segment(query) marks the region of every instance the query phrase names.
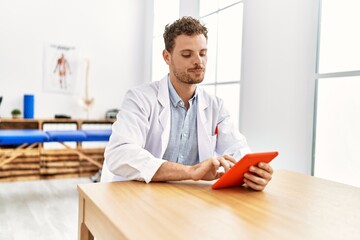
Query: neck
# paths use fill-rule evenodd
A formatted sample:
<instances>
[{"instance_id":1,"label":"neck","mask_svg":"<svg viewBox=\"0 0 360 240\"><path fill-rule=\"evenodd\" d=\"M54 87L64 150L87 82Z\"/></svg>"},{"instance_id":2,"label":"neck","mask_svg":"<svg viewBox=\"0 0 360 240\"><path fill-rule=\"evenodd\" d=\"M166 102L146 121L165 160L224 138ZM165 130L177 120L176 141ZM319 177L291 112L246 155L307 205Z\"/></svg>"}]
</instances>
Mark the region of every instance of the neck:
<instances>
[{"instance_id":1,"label":"neck","mask_svg":"<svg viewBox=\"0 0 360 240\"><path fill-rule=\"evenodd\" d=\"M175 90L184 103L187 103L193 96L195 92L196 88L196 84L188 84L177 81L170 80Z\"/></svg>"}]
</instances>

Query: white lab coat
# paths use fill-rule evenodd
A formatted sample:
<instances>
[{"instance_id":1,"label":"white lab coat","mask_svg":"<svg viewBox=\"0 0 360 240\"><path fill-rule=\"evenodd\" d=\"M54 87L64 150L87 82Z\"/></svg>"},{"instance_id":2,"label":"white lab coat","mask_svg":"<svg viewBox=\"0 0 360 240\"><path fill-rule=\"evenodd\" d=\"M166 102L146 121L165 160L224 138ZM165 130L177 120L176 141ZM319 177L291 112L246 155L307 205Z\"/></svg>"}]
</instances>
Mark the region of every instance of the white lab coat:
<instances>
[{"instance_id":1,"label":"white lab coat","mask_svg":"<svg viewBox=\"0 0 360 240\"><path fill-rule=\"evenodd\" d=\"M112 133L105 151L105 159L102 172L101 182L117 181L122 180L141 180L149 183L162 163L166 161L162 157L167 147L170 134L171 121L171 112L167 76L159 81L145 84L128 91L124 99L116 120L112 128ZM198 140L199 160L203 161L218 154L230 154L239 159L250 151L245 138L231 123L228 111L224 108L222 99L210 95L198 86L198 100L197 123ZM217 135L215 130L218 127Z\"/></svg>"}]
</instances>

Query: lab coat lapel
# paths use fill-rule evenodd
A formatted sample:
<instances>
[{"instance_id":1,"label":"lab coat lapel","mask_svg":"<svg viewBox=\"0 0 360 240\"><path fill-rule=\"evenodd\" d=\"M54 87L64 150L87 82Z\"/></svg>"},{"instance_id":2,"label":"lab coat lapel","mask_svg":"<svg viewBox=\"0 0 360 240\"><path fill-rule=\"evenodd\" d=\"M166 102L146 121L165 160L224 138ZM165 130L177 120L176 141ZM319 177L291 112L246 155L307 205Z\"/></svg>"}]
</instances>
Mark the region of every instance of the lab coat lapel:
<instances>
[{"instance_id":1,"label":"lab coat lapel","mask_svg":"<svg viewBox=\"0 0 360 240\"><path fill-rule=\"evenodd\" d=\"M209 118L212 115L207 113L209 112L208 111L212 110L208 108L208 103L205 101L202 89L199 89L198 94L198 112L197 123L198 139L199 161L203 161L213 156L214 150L212 146L211 130L207 131L207 127L211 126L211 124L208 124Z\"/></svg>"},{"instance_id":2,"label":"lab coat lapel","mask_svg":"<svg viewBox=\"0 0 360 240\"><path fill-rule=\"evenodd\" d=\"M167 77L166 75L159 83L159 89L157 98L161 106L161 109L159 113L159 121L162 128L161 139L161 157L164 154L168 144L170 133L170 102L169 97L168 82Z\"/></svg>"}]
</instances>

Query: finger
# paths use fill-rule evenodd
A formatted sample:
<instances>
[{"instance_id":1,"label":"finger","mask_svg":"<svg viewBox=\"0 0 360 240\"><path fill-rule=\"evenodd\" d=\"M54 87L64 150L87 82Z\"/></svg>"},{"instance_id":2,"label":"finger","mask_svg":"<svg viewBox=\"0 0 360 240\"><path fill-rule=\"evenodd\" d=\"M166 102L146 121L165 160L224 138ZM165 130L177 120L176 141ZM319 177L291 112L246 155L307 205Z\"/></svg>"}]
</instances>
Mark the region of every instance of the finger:
<instances>
[{"instance_id":1,"label":"finger","mask_svg":"<svg viewBox=\"0 0 360 240\"><path fill-rule=\"evenodd\" d=\"M265 186L267 185L268 181L267 179L263 178L253 174L249 173L245 173L244 176L247 180L249 180L254 183L258 185Z\"/></svg>"},{"instance_id":2,"label":"finger","mask_svg":"<svg viewBox=\"0 0 360 240\"><path fill-rule=\"evenodd\" d=\"M218 159L215 157L211 158L211 161L210 161L213 168L215 168L217 171L220 166L220 163Z\"/></svg>"},{"instance_id":3,"label":"finger","mask_svg":"<svg viewBox=\"0 0 360 240\"><path fill-rule=\"evenodd\" d=\"M235 164L237 161L234 157L226 154L222 156L222 157L230 162Z\"/></svg>"},{"instance_id":4,"label":"finger","mask_svg":"<svg viewBox=\"0 0 360 240\"><path fill-rule=\"evenodd\" d=\"M261 168L255 166L251 166L249 170L251 173L255 173L258 176L262 178L268 180L266 181L270 181L272 177L272 174L269 172Z\"/></svg>"},{"instance_id":5,"label":"finger","mask_svg":"<svg viewBox=\"0 0 360 240\"><path fill-rule=\"evenodd\" d=\"M232 162L228 162L231 169L234 165L236 164Z\"/></svg>"},{"instance_id":6,"label":"finger","mask_svg":"<svg viewBox=\"0 0 360 240\"><path fill-rule=\"evenodd\" d=\"M258 165L258 167L270 173L271 174L273 174L273 170L272 168L269 164L262 162L261 161Z\"/></svg>"},{"instance_id":7,"label":"finger","mask_svg":"<svg viewBox=\"0 0 360 240\"><path fill-rule=\"evenodd\" d=\"M265 186L259 185L245 178L244 177L244 181L246 185L247 186L254 190L261 191L265 188Z\"/></svg>"},{"instance_id":8,"label":"finger","mask_svg":"<svg viewBox=\"0 0 360 240\"><path fill-rule=\"evenodd\" d=\"M220 166L223 166L225 172L226 172L230 169L230 165L228 161L223 157L219 157L217 158L220 163Z\"/></svg>"},{"instance_id":9,"label":"finger","mask_svg":"<svg viewBox=\"0 0 360 240\"><path fill-rule=\"evenodd\" d=\"M217 172L215 178L216 179L217 179L223 176L224 174L224 172Z\"/></svg>"}]
</instances>

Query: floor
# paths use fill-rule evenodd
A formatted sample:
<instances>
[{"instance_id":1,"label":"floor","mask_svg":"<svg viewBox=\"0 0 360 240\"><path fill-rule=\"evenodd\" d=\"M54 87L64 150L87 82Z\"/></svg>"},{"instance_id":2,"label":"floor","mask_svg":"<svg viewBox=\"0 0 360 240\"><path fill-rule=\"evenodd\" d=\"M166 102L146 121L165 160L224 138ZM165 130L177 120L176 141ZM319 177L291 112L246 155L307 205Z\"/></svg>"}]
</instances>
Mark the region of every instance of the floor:
<instances>
[{"instance_id":1,"label":"floor","mask_svg":"<svg viewBox=\"0 0 360 240\"><path fill-rule=\"evenodd\" d=\"M78 201L77 184L82 183L91 183L90 178L75 178L71 179L65 179L29 181L6 183L0 183L0 239L3 240L36 240L73 240L77 239L78 212Z\"/></svg>"}]
</instances>

